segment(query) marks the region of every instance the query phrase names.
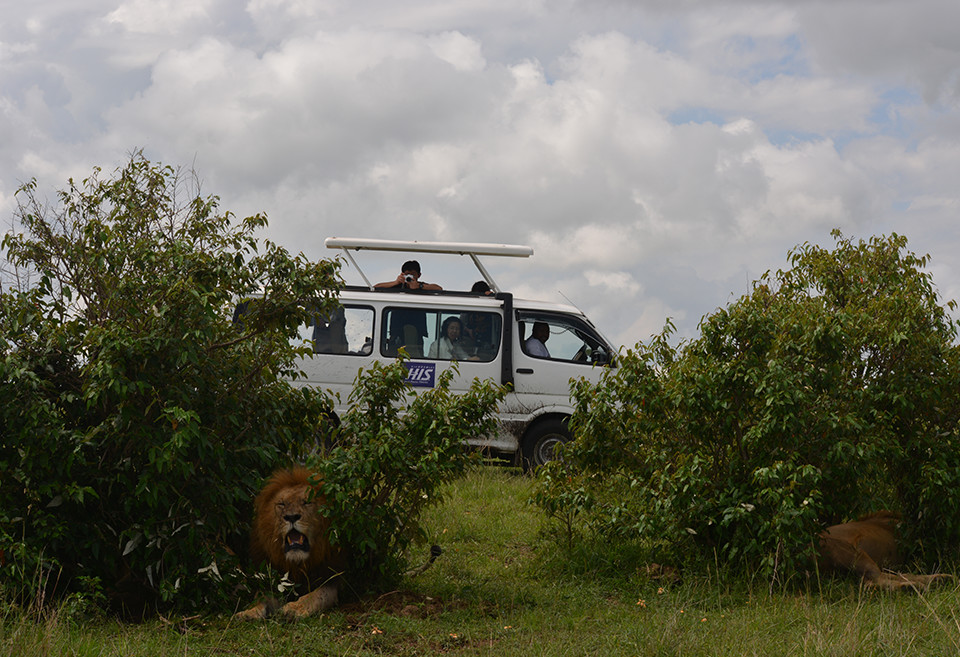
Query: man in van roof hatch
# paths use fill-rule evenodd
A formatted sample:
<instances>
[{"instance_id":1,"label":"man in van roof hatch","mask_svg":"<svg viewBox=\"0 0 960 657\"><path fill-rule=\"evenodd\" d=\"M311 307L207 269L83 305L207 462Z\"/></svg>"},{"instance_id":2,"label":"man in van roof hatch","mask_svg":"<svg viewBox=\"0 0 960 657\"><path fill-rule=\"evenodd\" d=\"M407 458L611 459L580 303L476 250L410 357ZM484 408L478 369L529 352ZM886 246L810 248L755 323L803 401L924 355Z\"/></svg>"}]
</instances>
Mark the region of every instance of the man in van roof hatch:
<instances>
[{"instance_id":1,"label":"man in van roof hatch","mask_svg":"<svg viewBox=\"0 0 960 657\"><path fill-rule=\"evenodd\" d=\"M393 288L398 288L412 290L442 290L442 287L436 284L428 283L420 281L421 269L419 262L415 260L410 260L403 263L400 273L395 280L378 283L373 287L380 289Z\"/></svg>"}]
</instances>

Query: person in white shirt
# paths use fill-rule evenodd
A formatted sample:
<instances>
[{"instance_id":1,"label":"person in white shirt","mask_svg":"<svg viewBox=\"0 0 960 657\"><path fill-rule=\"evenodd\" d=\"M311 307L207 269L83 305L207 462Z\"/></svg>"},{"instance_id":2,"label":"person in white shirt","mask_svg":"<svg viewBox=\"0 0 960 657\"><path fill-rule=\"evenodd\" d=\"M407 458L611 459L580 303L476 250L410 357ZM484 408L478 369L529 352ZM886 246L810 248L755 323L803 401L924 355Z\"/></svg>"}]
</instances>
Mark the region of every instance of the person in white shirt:
<instances>
[{"instance_id":1,"label":"person in white shirt","mask_svg":"<svg viewBox=\"0 0 960 657\"><path fill-rule=\"evenodd\" d=\"M548 324L544 322L535 322L532 328L531 337L526 340L525 345L525 350L529 355L540 358L550 358L550 354L545 344L549 338L550 332Z\"/></svg>"},{"instance_id":2,"label":"person in white shirt","mask_svg":"<svg viewBox=\"0 0 960 657\"><path fill-rule=\"evenodd\" d=\"M428 357L436 359L444 359L461 361L468 359L468 355L464 346L461 341L462 331L462 323L458 317L449 317L441 324L441 335L430 347Z\"/></svg>"}]
</instances>

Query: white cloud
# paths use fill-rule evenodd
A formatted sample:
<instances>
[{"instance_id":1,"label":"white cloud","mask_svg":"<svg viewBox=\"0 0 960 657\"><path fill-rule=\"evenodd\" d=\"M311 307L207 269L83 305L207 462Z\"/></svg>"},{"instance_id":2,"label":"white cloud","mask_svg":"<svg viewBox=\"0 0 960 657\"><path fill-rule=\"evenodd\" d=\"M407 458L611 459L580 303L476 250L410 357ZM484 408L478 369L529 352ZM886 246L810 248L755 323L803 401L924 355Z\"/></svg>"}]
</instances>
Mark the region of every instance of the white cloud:
<instances>
[{"instance_id":1,"label":"white cloud","mask_svg":"<svg viewBox=\"0 0 960 657\"><path fill-rule=\"evenodd\" d=\"M427 42L432 52L440 59L450 64L456 69L462 71L478 71L483 69L486 63L482 54L481 44L474 39L468 37L458 32L445 32L439 35L429 38Z\"/></svg>"},{"instance_id":2,"label":"white cloud","mask_svg":"<svg viewBox=\"0 0 960 657\"><path fill-rule=\"evenodd\" d=\"M951 31L960 16L960 5L946 0L801 2L614 2L472 0L351 3L341 0L184 1L96 0L79 4L53 1L11 9L0 29L0 210L9 214L16 182L35 175L52 189L98 165L109 171L137 146L165 164L196 165L207 190L240 215L264 211L271 217L270 238L313 257L327 257L321 240L331 234L533 244L537 253L530 262L496 264L500 282L523 294L570 299L583 306L609 335L629 344L660 330L666 317L674 317L681 335L692 335L701 316L747 290L750 279L784 265L787 249L806 240L828 244L831 227L857 237L895 230L916 239L915 251L930 252L941 292L958 291L955 173L960 167L960 51Z\"/></svg>"},{"instance_id":3,"label":"white cloud","mask_svg":"<svg viewBox=\"0 0 960 657\"><path fill-rule=\"evenodd\" d=\"M116 23L131 32L147 34L171 34L208 17L208 10L215 0L126 0L104 18L109 23Z\"/></svg>"},{"instance_id":4,"label":"white cloud","mask_svg":"<svg viewBox=\"0 0 960 657\"><path fill-rule=\"evenodd\" d=\"M828 73L862 76L889 84L917 84L928 103L944 100L955 103L959 93L960 45L957 40L955 27L960 21L960 5L952 0L926 0L914 3L903 3L892 0L873 2L865 0L853 0L838 3L828 11L817 5L798 8L797 19L810 46L811 57L820 69Z\"/></svg>"},{"instance_id":5,"label":"white cloud","mask_svg":"<svg viewBox=\"0 0 960 657\"><path fill-rule=\"evenodd\" d=\"M586 280L589 285L595 287L600 287L611 293L619 295L623 301L635 296L643 290L643 286L635 280L631 273L623 271L611 271L585 270L583 273Z\"/></svg>"},{"instance_id":6,"label":"white cloud","mask_svg":"<svg viewBox=\"0 0 960 657\"><path fill-rule=\"evenodd\" d=\"M531 232L528 239L537 253L545 255L545 265L551 269L583 268L593 263L603 263L607 266L621 266L635 262L639 254L636 249L637 235L617 225L587 225L565 232L550 233L538 231ZM599 280L598 272L594 269L593 274L595 281Z\"/></svg>"}]
</instances>

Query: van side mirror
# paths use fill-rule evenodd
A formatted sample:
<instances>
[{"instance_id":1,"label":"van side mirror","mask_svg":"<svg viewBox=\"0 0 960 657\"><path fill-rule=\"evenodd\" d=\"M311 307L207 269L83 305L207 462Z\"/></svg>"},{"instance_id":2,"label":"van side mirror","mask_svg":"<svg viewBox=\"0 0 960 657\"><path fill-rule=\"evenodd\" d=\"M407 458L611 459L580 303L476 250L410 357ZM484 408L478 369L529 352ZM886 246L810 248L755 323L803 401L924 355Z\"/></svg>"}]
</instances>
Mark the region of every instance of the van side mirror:
<instances>
[{"instance_id":1,"label":"van side mirror","mask_svg":"<svg viewBox=\"0 0 960 657\"><path fill-rule=\"evenodd\" d=\"M610 357L606 350L601 347L594 350L588 349L588 357L590 362L597 365L604 365L610 363Z\"/></svg>"}]
</instances>

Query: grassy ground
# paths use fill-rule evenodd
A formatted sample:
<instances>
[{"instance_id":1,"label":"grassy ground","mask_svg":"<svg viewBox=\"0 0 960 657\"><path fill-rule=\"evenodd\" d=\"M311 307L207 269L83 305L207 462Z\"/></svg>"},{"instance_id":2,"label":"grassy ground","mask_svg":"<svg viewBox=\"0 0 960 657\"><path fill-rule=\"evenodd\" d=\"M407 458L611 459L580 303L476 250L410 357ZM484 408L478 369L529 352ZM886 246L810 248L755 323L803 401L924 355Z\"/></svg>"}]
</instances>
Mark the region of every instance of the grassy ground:
<instances>
[{"instance_id":1,"label":"grassy ground","mask_svg":"<svg viewBox=\"0 0 960 657\"><path fill-rule=\"evenodd\" d=\"M138 626L91 618L66 608L38 619L0 606L0 656L81 655L421 655L437 654L519 656L645 655L730 656L826 655L837 656L960 655L960 590L950 585L923 596L879 594L861 591L854 582L829 582L816 594L769 593L763 584L726 586L715 581L688 578L676 585L649 579L643 572L627 572L615 577L594 575L561 576L548 556L551 548L541 541L542 520L536 509L527 503L533 482L506 469L489 467L452 486L444 504L431 511L427 524L432 540L446 550L433 568L398 592L344 606L324 616L295 624L276 621L240 625L227 617L158 619Z\"/></svg>"}]
</instances>

